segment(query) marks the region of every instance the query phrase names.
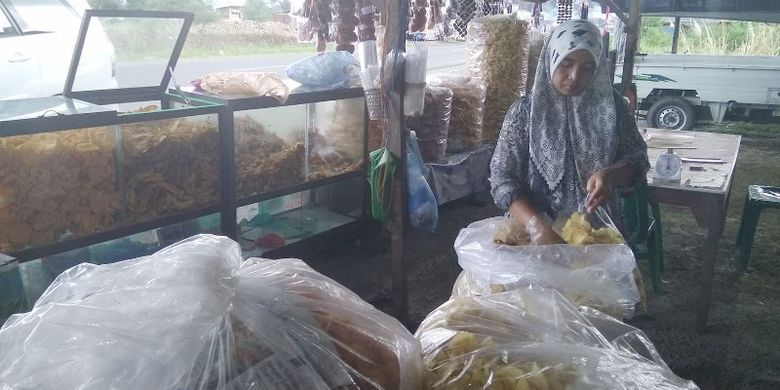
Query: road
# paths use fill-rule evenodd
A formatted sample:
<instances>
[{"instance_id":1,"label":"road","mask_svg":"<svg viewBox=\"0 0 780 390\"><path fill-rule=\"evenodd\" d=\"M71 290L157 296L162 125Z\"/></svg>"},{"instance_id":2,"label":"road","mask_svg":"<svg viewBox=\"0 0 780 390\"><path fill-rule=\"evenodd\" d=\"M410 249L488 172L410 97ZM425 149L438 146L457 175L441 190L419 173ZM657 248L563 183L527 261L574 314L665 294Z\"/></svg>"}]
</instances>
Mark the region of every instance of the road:
<instances>
[{"instance_id":1,"label":"road","mask_svg":"<svg viewBox=\"0 0 780 390\"><path fill-rule=\"evenodd\" d=\"M311 55L311 53L290 53L286 54L276 54L254 57L238 57L180 60L176 68L175 78L181 84L194 80L207 74L218 71L235 70L273 72L283 76L284 68L295 61ZM466 48L464 43L425 42L428 47L428 73L465 73ZM159 83L164 64L136 63L118 64L117 77L121 88L155 85Z\"/></svg>"}]
</instances>

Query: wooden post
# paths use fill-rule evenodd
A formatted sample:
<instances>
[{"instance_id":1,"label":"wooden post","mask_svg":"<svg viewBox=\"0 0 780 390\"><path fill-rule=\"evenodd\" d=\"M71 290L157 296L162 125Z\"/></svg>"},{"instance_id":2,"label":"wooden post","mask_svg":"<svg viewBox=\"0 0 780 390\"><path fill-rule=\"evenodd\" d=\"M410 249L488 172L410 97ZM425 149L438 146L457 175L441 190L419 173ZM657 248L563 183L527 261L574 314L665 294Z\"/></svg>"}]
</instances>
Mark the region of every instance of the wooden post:
<instances>
[{"instance_id":1,"label":"wooden post","mask_svg":"<svg viewBox=\"0 0 780 390\"><path fill-rule=\"evenodd\" d=\"M676 54L678 50L679 35L680 31L680 26L681 18L677 15L674 20L674 29L673 36L671 53Z\"/></svg>"},{"instance_id":2,"label":"wooden post","mask_svg":"<svg viewBox=\"0 0 780 390\"><path fill-rule=\"evenodd\" d=\"M383 85L386 91L388 123L389 129L386 145L389 151L396 157L398 162L394 179L390 208L386 228L390 237L390 265L392 285L393 308L394 316L406 325L408 317L408 292L404 241L407 223L406 202L406 143L407 135L403 106L403 97L405 93L405 64L399 55L406 50L406 34L408 26L407 15L409 0L391 0L387 5L388 20L383 59L385 67L391 66L394 74L390 77L385 73ZM396 57L386 55L391 51L395 51ZM388 59L392 59L392 64L388 63Z\"/></svg>"},{"instance_id":3,"label":"wooden post","mask_svg":"<svg viewBox=\"0 0 780 390\"><path fill-rule=\"evenodd\" d=\"M622 79L621 92L624 93L630 89L633 76L633 70L635 61L635 57L638 45L639 33L641 26L641 9L643 0L633 0L630 2L629 17L629 23L626 27L626 39L624 59L624 64L622 74Z\"/></svg>"}]
</instances>

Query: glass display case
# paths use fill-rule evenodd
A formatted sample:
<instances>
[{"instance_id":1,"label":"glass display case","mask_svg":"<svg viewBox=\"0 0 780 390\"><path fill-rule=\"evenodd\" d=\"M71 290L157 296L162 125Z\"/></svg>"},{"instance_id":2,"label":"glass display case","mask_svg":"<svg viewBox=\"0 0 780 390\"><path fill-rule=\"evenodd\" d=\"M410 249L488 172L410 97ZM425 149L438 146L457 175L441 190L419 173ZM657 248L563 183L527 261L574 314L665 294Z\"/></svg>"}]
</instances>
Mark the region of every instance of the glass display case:
<instances>
[{"instance_id":1,"label":"glass display case","mask_svg":"<svg viewBox=\"0 0 780 390\"><path fill-rule=\"evenodd\" d=\"M198 233L222 234L240 241L247 255L269 256L313 244L334 242L333 237L358 229L367 219L367 120L361 87L334 90L294 88L284 105L269 97L218 97L182 91L171 76L193 14L176 12L87 10L62 97L0 101L0 315L20 310L19 306L32 305L59 273L82 262L107 263L149 254L169 244ZM89 82L90 64L87 47L107 37L115 49L118 61L115 88L94 90ZM139 42L159 40L146 47L126 38L129 31L139 31L156 37L139 37ZM132 67L141 72L123 73Z\"/></svg>"},{"instance_id":2,"label":"glass display case","mask_svg":"<svg viewBox=\"0 0 780 390\"><path fill-rule=\"evenodd\" d=\"M215 102L188 98L185 105L174 107L170 102L183 96L167 86L193 16L190 12L102 11L89 10L85 14L62 96L0 102L0 252L9 253L22 262L217 212L220 208L220 153L219 116L222 106ZM114 89L90 90L89 80L98 69L92 68L93 45L104 45L109 38L117 57L127 59L130 52L139 53L119 32L158 28L166 32L168 39L144 59L144 71L131 81L120 71Z\"/></svg>"},{"instance_id":3,"label":"glass display case","mask_svg":"<svg viewBox=\"0 0 780 390\"><path fill-rule=\"evenodd\" d=\"M172 75L192 19L191 13L147 11L91 10L86 11L62 97L0 102L0 252L14 256L29 276L41 279L83 261L99 262L123 258L105 253L94 258L93 246L154 230L158 247L200 232L220 233L235 239L252 236L250 251L266 252L270 247L254 245L263 235L276 229L283 247L322 237L345 226L355 226L366 220L367 198L367 116L361 88L324 89L294 88L284 104L270 97L213 96L203 93L183 92ZM114 88L95 90L90 87L90 55L92 45L104 45L110 41L118 61ZM110 252L133 255L135 246L110 245ZM261 212L276 201L288 205L272 212ZM273 224L256 224L268 214ZM134 39L127 38L134 30L140 33Z\"/></svg>"},{"instance_id":4,"label":"glass display case","mask_svg":"<svg viewBox=\"0 0 780 390\"><path fill-rule=\"evenodd\" d=\"M366 181L368 150L367 149L368 118L362 88L339 88L339 89L293 87L285 103L268 96L215 95L187 88L185 96L219 103L226 107L221 128L232 129L233 135L226 135L226 148L234 150L229 169L237 173L234 178L227 177L222 185L234 189L235 207L243 208L288 195L314 190L346 179L355 178ZM226 232L235 227L236 236L241 236L240 217L222 222ZM353 189L367 198L367 186L358 186ZM367 209L367 202L362 200L356 204ZM234 142L233 148L227 146L227 142Z\"/></svg>"},{"instance_id":5,"label":"glass display case","mask_svg":"<svg viewBox=\"0 0 780 390\"><path fill-rule=\"evenodd\" d=\"M266 256L273 251L289 245L294 245L316 236L335 232L339 229L355 224L366 216L364 208L366 180L360 177L350 177L342 180L238 208L239 228L239 240L245 256Z\"/></svg>"}]
</instances>

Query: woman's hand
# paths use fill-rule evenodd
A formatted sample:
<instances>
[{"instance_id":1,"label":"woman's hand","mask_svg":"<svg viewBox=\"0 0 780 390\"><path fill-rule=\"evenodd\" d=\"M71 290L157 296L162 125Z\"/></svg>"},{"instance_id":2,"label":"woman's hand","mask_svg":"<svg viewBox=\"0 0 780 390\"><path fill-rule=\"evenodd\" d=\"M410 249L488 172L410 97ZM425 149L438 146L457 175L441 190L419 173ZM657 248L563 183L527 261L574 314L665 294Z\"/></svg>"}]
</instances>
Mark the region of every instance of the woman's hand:
<instances>
[{"instance_id":1,"label":"woman's hand","mask_svg":"<svg viewBox=\"0 0 780 390\"><path fill-rule=\"evenodd\" d=\"M521 222L525 227L531 241L535 245L565 244L565 242L533 207L527 197L520 196L512 202L508 211L511 216Z\"/></svg>"},{"instance_id":2,"label":"woman's hand","mask_svg":"<svg viewBox=\"0 0 780 390\"><path fill-rule=\"evenodd\" d=\"M614 187L610 168L609 167L596 172L589 177L586 188L588 195L585 205L588 213L592 213L598 206L612 194Z\"/></svg>"},{"instance_id":3,"label":"woman's hand","mask_svg":"<svg viewBox=\"0 0 780 390\"><path fill-rule=\"evenodd\" d=\"M614 192L615 188L626 186L635 181L639 171L634 164L626 160L622 160L595 173L588 179L586 187L588 194L586 205L587 212L591 213L610 196Z\"/></svg>"},{"instance_id":4,"label":"woman's hand","mask_svg":"<svg viewBox=\"0 0 780 390\"><path fill-rule=\"evenodd\" d=\"M529 237L533 245L566 244L565 240L562 239L560 235L556 233L548 223L538 216L534 216L526 222L526 229L529 234Z\"/></svg>"}]
</instances>

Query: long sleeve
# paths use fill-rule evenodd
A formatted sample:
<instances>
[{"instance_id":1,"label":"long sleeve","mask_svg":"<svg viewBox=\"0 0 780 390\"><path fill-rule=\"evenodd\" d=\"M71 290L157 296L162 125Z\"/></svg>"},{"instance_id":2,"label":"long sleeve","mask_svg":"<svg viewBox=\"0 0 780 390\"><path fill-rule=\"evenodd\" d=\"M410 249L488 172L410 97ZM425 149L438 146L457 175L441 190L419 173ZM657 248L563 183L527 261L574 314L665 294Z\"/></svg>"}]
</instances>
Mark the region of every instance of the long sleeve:
<instances>
[{"instance_id":1,"label":"long sleeve","mask_svg":"<svg viewBox=\"0 0 780 390\"><path fill-rule=\"evenodd\" d=\"M618 120L618 145L614 159L614 162L623 161L627 161L633 164L638 170L638 174L634 181L628 186L617 189L623 193L631 192L641 181L645 180L646 175L650 167L647 156L647 146L637 127L636 122L623 99L619 94L615 95Z\"/></svg>"},{"instance_id":2,"label":"long sleeve","mask_svg":"<svg viewBox=\"0 0 780 390\"><path fill-rule=\"evenodd\" d=\"M530 101L524 97L515 102L509 109L505 117L496 147L490 165L490 175L491 193L495 203L501 210L507 210L512 202L521 194L527 192L529 187L527 175L529 159L528 152L528 136L527 132L528 112Z\"/></svg>"}]
</instances>

